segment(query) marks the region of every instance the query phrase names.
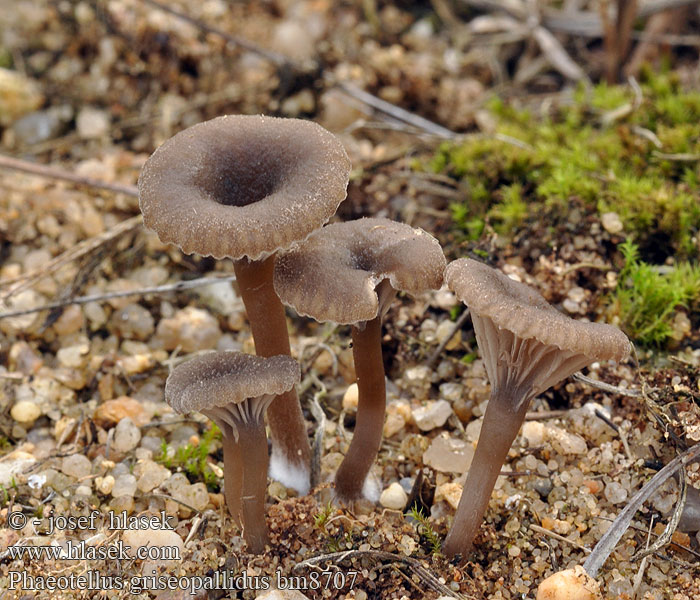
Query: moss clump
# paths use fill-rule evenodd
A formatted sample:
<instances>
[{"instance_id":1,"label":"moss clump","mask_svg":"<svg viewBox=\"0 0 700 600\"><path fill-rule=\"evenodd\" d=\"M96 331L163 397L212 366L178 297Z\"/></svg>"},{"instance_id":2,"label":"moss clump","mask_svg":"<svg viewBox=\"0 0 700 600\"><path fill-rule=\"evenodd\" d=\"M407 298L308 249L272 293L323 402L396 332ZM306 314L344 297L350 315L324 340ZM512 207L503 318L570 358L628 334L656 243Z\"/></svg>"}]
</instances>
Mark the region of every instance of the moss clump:
<instances>
[{"instance_id":1,"label":"moss clump","mask_svg":"<svg viewBox=\"0 0 700 600\"><path fill-rule=\"evenodd\" d=\"M182 469L192 483L204 482L210 491L215 492L220 488L218 478L209 465L207 459L213 448L214 440L221 440L221 430L214 423L207 431L197 444L186 444L179 447L174 453L164 441L159 455L154 459L169 469L178 468Z\"/></svg>"},{"instance_id":2,"label":"moss clump","mask_svg":"<svg viewBox=\"0 0 700 600\"><path fill-rule=\"evenodd\" d=\"M498 101L491 102L490 107L497 120L497 136L443 144L429 163L429 169L450 175L461 182L466 198L452 206L453 219L458 230L476 240L488 225L503 235L518 228L531 215L546 216L552 225L564 220L573 201L591 212L616 212L621 216L626 232L633 236L644 257L652 248L657 254L653 259L661 261L674 254L683 257L697 256L697 235L700 228L700 160L692 160L700 151L700 93L682 91L673 75L652 75L648 73L641 79L642 95L640 101L630 88L599 85L587 90L582 88L575 94L571 105L558 107L547 117L535 118L527 111L517 110ZM521 141L519 146L508 141L506 135ZM665 255L658 255L660 247Z\"/></svg>"},{"instance_id":3,"label":"moss clump","mask_svg":"<svg viewBox=\"0 0 700 600\"><path fill-rule=\"evenodd\" d=\"M618 315L623 329L635 341L644 345L664 346L674 334L672 323L677 310L683 308L690 309L692 305L700 302L700 267L684 262L678 264L674 267L662 270L640 260L637 246L629 241L620 245L626 264L620 273L617 287L612 297L611 306Z\"/></svg>"}]
</instances>

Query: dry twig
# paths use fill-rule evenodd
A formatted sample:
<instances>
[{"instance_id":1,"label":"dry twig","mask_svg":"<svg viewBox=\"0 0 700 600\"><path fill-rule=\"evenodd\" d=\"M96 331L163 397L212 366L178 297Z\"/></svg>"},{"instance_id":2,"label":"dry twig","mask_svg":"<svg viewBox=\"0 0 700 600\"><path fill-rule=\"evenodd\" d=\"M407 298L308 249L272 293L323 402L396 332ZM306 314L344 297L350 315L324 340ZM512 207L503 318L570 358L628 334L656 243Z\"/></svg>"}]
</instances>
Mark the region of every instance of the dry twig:
<instances>
[{"instance_id":1,"label":"dry twig","mask_svg":"<svg viewBox=\"0 0 700 600\"><path fill-rule=\"evenodd\" d=\"M398 563L403 564L409 567L412 573L416 574L425 585L430 589L438 593L454 598L465 600L464 596L453 591L438 581L423 565L419 560L387 552L370 550L365 551L359 550L348 550L348 551L323 554L303 561L294 566L293 570L311 566L315 566L323 562L331 562L342 563L349 559L360 558L367 558L376 562L389 563Z\"/></svg>"},{"instance_id":2,"label":"dry twig","mask_svg":"<svg viewBox=\"0 0 700 600\"><path fill-rule=\"evenodd\" d=\"M92 295L73 298L32 308L5 312L0 314L0 319L20 316L63 307L75 304L79 305L130 296L139 296L149 294L159 294L169 292L176 292L187 289L199 287L221 282L234 281L236 278L234 274L220 277L210 277L200 278L188 281L180 281L175 283L158 286L141 288L132 290L123 290L101 294Z\"/></svg>"}]
</instances>

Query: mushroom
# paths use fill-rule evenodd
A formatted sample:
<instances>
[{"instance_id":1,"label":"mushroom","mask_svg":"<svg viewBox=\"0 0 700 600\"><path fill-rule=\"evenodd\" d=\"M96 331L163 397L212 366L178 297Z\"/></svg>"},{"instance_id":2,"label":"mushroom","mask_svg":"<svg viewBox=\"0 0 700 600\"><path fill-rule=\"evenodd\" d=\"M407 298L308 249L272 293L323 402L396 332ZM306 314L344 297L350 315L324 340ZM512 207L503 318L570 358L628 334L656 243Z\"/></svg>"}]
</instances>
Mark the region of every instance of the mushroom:
<instances>
[{"instance_id":1,"label":"mushroom","mask_svg":"<svg viewBox=\"0 0 700 600\"><path fill-rule=\"evenodd\" d=\"M347 502L361 498L364 489L366 496L377 496L376 492L364 484L381 445L386 399L385 380L381 346L381 321L398 291L416 294L441 287L446 260L437 240L422 230L386 219L368 218L355 221L330 225L314 233L304 242L278 257L274 275L275 290L283 302L294 308L299 314L319 320L351 325L353 351L359 396L355 432L348 451L336 474L335 487L338 499Z\"/></svg>"},{"instance_id":2,"label":"mushroom","mask_svg":"<svg viewBox=\"0 0 700 600\"><path fill-rule=\"evenodd\" d=\"M445 276L449 288L469 307L476 337L491 385L491 392L475 453L451 529L444 543L446 556L467 555L480 525L502 465L523 421L531 400L548 388L594 361L609 360L620 361L629 355L630 342L620 330L610 325L573 320L553 308L538 292L475 260L459 259L447 265Z\"/></svg>"},{"instance_id":3,"label":"mushroom","mask_svg":"<svg viewBox=\"0 0 700 600\"><path fill-rule=\"evenodd\" d=\"M267 484L268 450L263 414L274 398L292 389L300 381L300 370L297 362L289 356L282 355L267 358L235 352L213 352L196 357L176 367L168 377L165 388L165 400L179 413L199 411L215 422L222 431L224 458L224 487L227 506L236 523L243 528L244 537L251 552L261 554L268 539L264 510L264 503Z\"/></svg>"},{"instance_id":4,"label":"mushroom","mask_svg":"<svg viewBox=\"0 0 700 600\"><path fill-rule=\"evenodd\" d=\"M332 134L313 122L269 117L232 115L216 118L181 131L158 148L145 164L139 179L139 200L146 227L154 230L162 241L176 244L184 253L233 259L238 284L251 327L257 354L261 356L290 355L290 348L284 309L273 289L272 278L275 253L302 239L328 221L346 195L350 162L341 144ZM286 395L273 403L267 411L272 440L271 476L303 494L309 489L310 448L305 424L295 389Z\"/></svg>"}]
</instances>

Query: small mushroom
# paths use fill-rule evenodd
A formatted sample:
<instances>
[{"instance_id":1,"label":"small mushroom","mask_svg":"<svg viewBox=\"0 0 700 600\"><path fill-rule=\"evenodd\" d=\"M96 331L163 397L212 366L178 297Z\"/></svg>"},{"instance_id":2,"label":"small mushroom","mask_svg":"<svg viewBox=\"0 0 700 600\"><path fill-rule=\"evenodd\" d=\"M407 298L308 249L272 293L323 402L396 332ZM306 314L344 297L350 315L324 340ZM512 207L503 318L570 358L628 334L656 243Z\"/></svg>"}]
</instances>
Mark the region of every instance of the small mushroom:
<instances>
[{"instance_id":1,"label":"small mushroom","mask_svg":"<svg viewBox=\"0 0 700 600\"><path fill-rule=\"evenodd\" d=\"M250 551L257 554L262 552L268 539L264 510L264 503L267 484L268 448L263 414L274 398L293 388L300 381L300 370L297 362L289 356L277 356L266 358L235 352L215 352L196 357L176 367L168 377L165 388L165 400L179 413L199 411L214 421L222 431L224 458L224 487L227 506L236 523L241 526Z\"/></svg>"},{"instance_id":2,"label":"small mushroom","mask_svg":"<svg viewBox=\"0 0 700 600\"><path fill-rule=\"evenodd\" d=\"M273 289L272 278L275 253L306 237L327 222L345 197L351 163L341 144L332 134L313 122L272 117L231 115L201 123L180 132L157 149L145 164L139 179L139 202L146 226L154 230L162 241L176 244L183 252L233 259L238 285L250 322L257 354L261 356L290 355L290 348L284 309ZM302 493L309 490L310 450L306 428L296 392L292 390L270 406L268 416L273 444L270 475Z\"/></svg>"},{"instance_id":3,"label":"small mushroom","mask_svg":"<svg viewBox=\"0 0 700 600\"><path fill-rule=\"evenodd\" d=\"M464 561L480 525L502 465L523 421L531 400L550 387L592 362L606 360L622 361L630 353L630 342L620 330L610 325L573 320L553 308L538 292L475 260L459 259L447 265L445 277L449 288L469 307L476 337L491 385L491 392L475 453L451 529L444 543L444 550L447 556L462 555Z\"/></svg>"},{"instance_id":4,"label":"small mushroom","mask_svg":"<svg viewBox=\"0 0 700 600\"><path fill-rule=\"evenodd\" d=\"M314 233L304 242L278 257L274 277L275 289L283 302L291 306L301 315L309 316L318 321L329 321L352 326L353 353L359 393L358 407L354 435L346 455L336 474L335 487L338 498L347 502L360 498L370 469L378 453L381 443L386 401L385 380L381 346L381 322L398 290L415 295L441 286L446 260L438 241L424 231L386 219L368 218L355 221L330 225Z\"/></svg>"}]
</instances>

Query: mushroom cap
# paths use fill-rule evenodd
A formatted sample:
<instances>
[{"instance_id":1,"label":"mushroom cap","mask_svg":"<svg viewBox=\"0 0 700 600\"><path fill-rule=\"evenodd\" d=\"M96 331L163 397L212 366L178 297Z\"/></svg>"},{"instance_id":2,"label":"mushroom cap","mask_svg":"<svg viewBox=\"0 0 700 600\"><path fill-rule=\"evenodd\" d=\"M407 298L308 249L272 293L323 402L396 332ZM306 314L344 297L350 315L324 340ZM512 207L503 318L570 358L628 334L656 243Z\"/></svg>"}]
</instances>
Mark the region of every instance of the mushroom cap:
<instances>
[{"instance_id":1,"label":"mushroom cap","mask_svg":"<svg viewBox=\"0 0 700 600\"><path fill-rule=\"evenodd\" d=\"M497 328L511 332L521 340L534 339L547 346L551 346L588 357L591 361L612 359L618 362L628 356L631 348L630 342L622 331L611 325L574 320L555 309L535 290L524 284L513 280L499 271L472 259L457 259L446 267L445 278L449 287L469 308L472 313L490 319Z\"/></svg>"},{"instance_id":2,"label":"mushroom cap","mask_svg":"<svg viewBox=\"0 0 700 600\"><path fill-rule=\"evenodd\" d=\"M379 283L386 280L394 290L406 292L415 295L431 289L438 289L442 284L446 261L441 247L436 239L421 229L382 218L365 218L359 220L329 225L315 232L304 242L277 257L274 276L274 289L283 302L293 307L299 315L309 316L318 321L330 321L342 324L352 324L370 320L376 317L381 309L382 300L376 290Z\"/></svg>"},{"instance_id":3,"label":"mushroom cap","mask_svg":"<svg viewBox=\"0 0 700 600\"><path fill-rule=\"evenodd\" d=\"M260 260L298 240L303 240L313 231L327 222L345 197L350 169L350 161L342 145L329 131L310 121L261 116L230 115L220 117L195 125L180 132L160 146L146 162L139 178L139 201L145 225L156 232L161 241L176 244L183 252L223 258Z\"/></svg>"},{"instance_id":4,"label":"mushroom cap","mask_svg":"<svg viewBox=\"0 0 700 600\"><path fill-rule=\"evenodd\" d=\"M289 356L280 355L267 358L236 352L214 352L198 356L177 366L168 377L165 388L165 398L167 403L180 413L195 411L204 411L233 404L241 404L247 400L267 395L276 396L288 391L300 381L300 368L297 362Z\"/></svg>"}]
</instances>

